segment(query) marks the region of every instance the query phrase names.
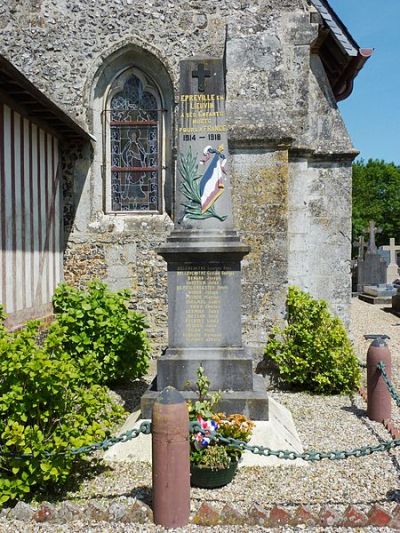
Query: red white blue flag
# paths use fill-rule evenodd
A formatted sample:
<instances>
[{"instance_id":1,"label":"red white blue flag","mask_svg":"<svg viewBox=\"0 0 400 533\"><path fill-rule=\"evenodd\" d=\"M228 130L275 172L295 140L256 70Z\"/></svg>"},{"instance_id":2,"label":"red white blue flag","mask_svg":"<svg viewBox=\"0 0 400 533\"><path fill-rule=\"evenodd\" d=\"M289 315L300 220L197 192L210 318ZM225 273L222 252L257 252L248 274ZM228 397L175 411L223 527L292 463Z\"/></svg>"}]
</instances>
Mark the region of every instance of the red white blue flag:
<instances>
[{"instance_id":1,"label":"red white blue flag","mask_svg":"<svg viewBox=\"0 0 400 533\"><path fill-rule=\"evenodd\" d=\"M220 146L216 149L208 145L203 152L204 155L200 162L202 164L207 165L204 173L200 181L201 208L203 213L209 209L223 192L224 188L224 176L225 172L224 167L226 163L226 157L223 153L223 146Z\"/></svg>"}]
</instances>

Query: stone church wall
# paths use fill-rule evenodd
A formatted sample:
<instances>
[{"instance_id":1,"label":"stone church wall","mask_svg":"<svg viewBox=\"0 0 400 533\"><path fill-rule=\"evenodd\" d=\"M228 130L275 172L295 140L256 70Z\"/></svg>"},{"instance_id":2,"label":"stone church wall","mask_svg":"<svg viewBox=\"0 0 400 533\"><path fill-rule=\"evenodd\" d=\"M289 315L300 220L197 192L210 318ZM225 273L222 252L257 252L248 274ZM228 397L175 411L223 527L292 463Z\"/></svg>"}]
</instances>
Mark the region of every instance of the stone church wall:
<instances>
[{"instance_id":1,"label":"stone church wall","mask_svg":"<svg viewBox=\"0 0 400 533\"><path fill-rule=\"evenodd\" d=\"M92 147L64 149L65 237L65 280L79 285L95 276L105 280L114 288L128 287L134 290L132 306L147 314L156 354L167 343L166 266L154 249L163 243L172 225L170 217L174 184L175 116L180 60L195 55L226 56L227 119L229 130L234 209L238 229L253 251L243 263L243 317L245 341L254 346L263 346L271 326L284 318L287 285L295 282L330 300L333 309L346 318L348 311L348 266L350 159L343 165L343 154L353 150L317 62L310 70L310 44L317 37L318 24L311 23L308 0L196 0L177 2L161 0L2 0L0 4L0 26L1 52L44 92L87 127L96 138ZM165 209L161 215L105 215L103 210L102 137L99 127L98 104L101 100L108 71L121 61L135 61L135 56L147 68L153 67L170 104L166 144L170 159L165 175ZM332 276L332 264L337 253L341 257ZM341 128L337 136L331 132L338 123Z\"/></svg>"},{"instance_id":2,"label":"stone church wall","mask_svg":"<svg viewBox=\"0 0 400 533\"><path fill-rule=\"evenodd\" d=\"M311 68L308 73L308 105L310 110L304 134L298 137L292 148L292 154L289 165L289 270L288 277L289 283L299 285L316 297L327 299L331 308L349 327L349 311L351 296L350 262L351 254L351 163L356 154L338 109L320 60L315 54L310 57ZM311 150L303 149L308 146ZM296 152L296 145L300 147Z\"/></svg>"},{"instance_id":3,"label":"stone church wall","mask_svg":"<svg viewBox=\"0 0 400 533\"><path fill-rule=\"evenodd\" d=\"M289 176L290 204L288 224L291 230L289 241L289 255L291 259L288 270L289 283L302 287L316 297L328 300L331 309L343 319L348 327L349 323L348 311L351 295L351 289L349 273L350 269L351 201L351 164L347 162L321 162L304 159L291 160Z\"/></svg>"}]
</instances>

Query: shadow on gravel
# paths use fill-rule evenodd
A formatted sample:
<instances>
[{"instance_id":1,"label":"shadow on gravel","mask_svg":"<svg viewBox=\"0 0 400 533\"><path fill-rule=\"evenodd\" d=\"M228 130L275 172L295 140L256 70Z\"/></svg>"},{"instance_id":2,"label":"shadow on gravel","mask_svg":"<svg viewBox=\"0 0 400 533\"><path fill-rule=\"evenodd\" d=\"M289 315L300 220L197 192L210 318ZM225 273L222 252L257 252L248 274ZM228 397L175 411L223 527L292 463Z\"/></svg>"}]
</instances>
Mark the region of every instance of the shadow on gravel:
<instances>
[{"instance_id":1,"label":"shadow on gravel","mask_svg":"<svg viewBox=\"0 0 400 533\"><path fill-rule=\"evenodd\" d=\"M79 495L79 499L88 501L99 500L112 500L122 498L135 498L150 506L151 508L152 502L152 487L145 485L136 487L131 491L129 491L122 493L102 494L104 493L95 494L85 497Z\"/></svg>"},{"instance_id":2,"label":"shadow on gravel","mask_svg":"<svg viewBox=\"0 0 400 533\"><path fill-rule=\"evenodd\" d=\"M48 490L36 491L32 493L31 498L27 497L26 501L31 501L41 502L45 501L53 504L65 500L71 499L71 494L78 493L83 481L87 481L96 478L107 471L111 471L111 468L100 460L91 458L91 460L83 460L76 463L67 483L63 486L56 485L56 483L48 488Z\"/></svg>"},{"instance_id":3,"label":"shadow on gravel","mask_svg":"<svg viewBox=\"0 0 400 533\"><path fill-rule=\"evenodd\" d=\"M381 309L386 313L389 313L399 318L399 313L396 311L391 307L385 307ZM393 326L400 326L400 322L390 325Z\"/></svg>"},{"instance_id":4,"label":"shadow on gravel","mask_svg":"<svg viewBox=\"0 0 400 533\"><path fill-rule=\"evenodd\" d=\"M133 382L128 384L115 385L110 389L122 398L124 403L124 407L127 411L131 413L137 410L140 405L140 401L141 397L149 387L149 383L144 379L138 379Z\"/></svg>"},{"instance_id":5,"label":"shadow on gravel","mask_svg":"<svg viewBox=\"0 0 400 533\"><path fill-rule=\"evenodd\" d=\"M351 399L352 405L350 406L346 406L339 408L342 410L346 412L348 412L354 415L359 419L361 419L367 417L367 408L363 409L356 406L353 399Z\"/></svg>"},{"instance_id":6,"label":"shadow on gravel","mask_svg":"<svg viewBox=\"0 0 400 533\"><path fill-rule=\"evenodd\" d=\"M382 438L377 432L371 425L369 420L367 416L367 410L358 408L355 403L353 398L351 398L351 406L340 408L343 410L354 414L368 430L377 440L380 443L387 441L392 439L389 433L386 439ZM387 452L376 452L379 453L387 453L396 471L400 478L400 463L398 459L389 451ZM364 443L360 443L360 447L365 445Z\"/></svg>"}]
</instances>

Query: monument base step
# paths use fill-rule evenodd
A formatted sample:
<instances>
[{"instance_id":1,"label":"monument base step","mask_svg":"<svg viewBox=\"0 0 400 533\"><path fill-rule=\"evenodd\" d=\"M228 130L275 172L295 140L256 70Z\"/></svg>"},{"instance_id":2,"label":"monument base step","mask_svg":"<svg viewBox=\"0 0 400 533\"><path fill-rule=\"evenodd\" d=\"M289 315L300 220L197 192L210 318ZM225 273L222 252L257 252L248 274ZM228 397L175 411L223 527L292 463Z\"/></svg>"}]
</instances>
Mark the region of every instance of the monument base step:
<instances>
[{"instance_id":1,"label":"monument base step","mask_svg":"<svg viewBox=\"0 0 400 533\"><path fill-rule=\"evenodd\" d=\"M206 348L198 347L196 348L168 348L166 352L157 362L157 390L160 391L169 385L179 390L197 390L195 379L197 369L202 366L206 375L210 380L210 390L225 390L244 391L253 389L253 359L251 355L246 353L243 348Z\"/></svg>"},{"instance_id":2,"label":"monument base step","mask_svg":"<svg viewBox=\"0 0 400 533\"><path fill-rule=\"evenodd\" d=\"M266 391L265 384L263 377L259 375L253 375L253 390L241 391L221 391L222 397L217 406L217 410L229 414L241 413L253 420L265 421L269 420L268 395ZM153 404L161 393L157 389L157 376L153 381L150 387L141 398L141 417L145 419L151 419ZM186 400L197 400L198 396L194 391L179 391Z\"/></svg>"},{"instance_id":3,"label":"monument base step","mask_svg":"<svg viewBox=\"0 0 400 533\"><path fill-rule=\"evenodd\" d=\"M249 445L261 445L276 450L287 450L302 453L303 448L292 417L290 411L271 397L269 403L269 421L255 421L255 427ZM140 434L138 438L115 444L104 453L104 460L111 462L132 462L141 461L152 462L152 440L151 435ZM301 459L291 460L278 458L274 456L264 456L245 451L238 467L254 466L263 467L279 466L298 467L310 467L309 463ZM143 421L139 410L131 414L116 434L119 434L134 428L138 428Z\"/></svg>"},{"instance_id":4,"label":"monument base step","mask_svg":"<svg viewBox=\"0 0 400 533\"><path fill-rule=\"evenodd\" d=\"M383 296L375 296L364 294L359 294L358 298L362 301L375 305L382 305L391 304L392 302L392 297L390 296L387 297Z\"/></svg>"}]
</instances>

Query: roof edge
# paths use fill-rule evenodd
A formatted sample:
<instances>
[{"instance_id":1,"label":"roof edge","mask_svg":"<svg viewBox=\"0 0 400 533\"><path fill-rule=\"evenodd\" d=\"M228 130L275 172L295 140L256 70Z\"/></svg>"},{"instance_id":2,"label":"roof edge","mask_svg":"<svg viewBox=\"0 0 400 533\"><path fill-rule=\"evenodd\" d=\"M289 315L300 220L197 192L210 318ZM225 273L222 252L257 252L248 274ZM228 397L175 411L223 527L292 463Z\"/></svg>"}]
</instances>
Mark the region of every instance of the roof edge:
<instances>
[{"instance_id":1,"label":"roof edge","mask_svg":"<svg viewBox=\"0 0 400 533\"><path fill-rule=\"evenodd\" d=\"M319 49L318 52L324 62L325 54L331 55L328 49L335 43L341 52L344 61L334 64L336 72L334 75L328 75L335 98L337 102L345 99L352 93L354 85L354 80L363 67L367 60L372 56L374 48L361 48L353 37L348 29L331 6L328 0L309 0L310 2L319 13L327 32L331 35L333 40L331 40L326 51Z\"/></svg>"},{"instance_id":2,"label":"roof edge","mask_svg":"<svg viewBox=\"0 0 400 533\"><path fill-rule=\"evenodd\" d=\"M93 136L80 124L36 87L25 75L6 58L2 55L0 55L0 74L4 75L22 87L35 101L58 120L62 122L69 132L66 136L78 137L86 141L95 140ZM10 91L10 96L13 96L12 91Z\"/></svg>"}]
</instances>

